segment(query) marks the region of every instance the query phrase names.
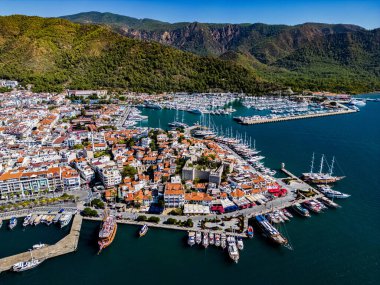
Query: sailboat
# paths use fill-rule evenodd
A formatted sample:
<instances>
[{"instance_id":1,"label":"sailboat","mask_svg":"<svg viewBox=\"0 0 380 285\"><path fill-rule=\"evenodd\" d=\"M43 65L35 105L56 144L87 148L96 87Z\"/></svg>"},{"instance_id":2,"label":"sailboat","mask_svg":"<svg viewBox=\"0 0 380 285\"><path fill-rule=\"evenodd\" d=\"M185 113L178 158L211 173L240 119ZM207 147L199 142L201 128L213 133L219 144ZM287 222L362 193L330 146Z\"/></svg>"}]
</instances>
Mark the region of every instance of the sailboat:
<instances>
[{"instance_id":1,"label":"sailboat","mask_svg":"<svg viewBox=\"0 0 380 285\"><path fill-rule=\"evenodd\" d=\"M323 172L323 168L325 160L324 154L322 154L319 171L320 172L314 173L314 157L315 159L314 153L313 153L311 165L311 169L309 173L304 173L302 174L302 178L304 181L316 184L324 184L333 183L338 181L344 178L344 176L333 176L333 169L335 161L335 157L333 157L331 164L329 168L329 172Z\"/></svg>"}]
</instances>

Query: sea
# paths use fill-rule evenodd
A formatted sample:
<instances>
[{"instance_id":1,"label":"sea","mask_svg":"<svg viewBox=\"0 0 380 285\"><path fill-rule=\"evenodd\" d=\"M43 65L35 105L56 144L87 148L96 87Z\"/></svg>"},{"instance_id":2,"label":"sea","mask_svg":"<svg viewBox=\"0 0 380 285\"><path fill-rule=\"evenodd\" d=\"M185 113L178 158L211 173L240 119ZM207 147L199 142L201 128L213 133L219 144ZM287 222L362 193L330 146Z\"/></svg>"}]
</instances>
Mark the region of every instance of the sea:
<instances>
[{"instance_id":1,"label":"sea","mask_svg":"<svg viewBox=\"0 0 380 285\"><path fill-rule=\"evenodd\" d=\"M246 240L238 265L231 262L226 251L211 246L205 250L199 246L188 247L186 243L186 232L150 228L145 238L138 238L138 227L120 224L115 240L111 246L98 255L96 238L99 226L97 222L84 221L77 252L47 260L35 269L20 273L4 272L0 273L0 285L14 285L121 284L163 284L167 285L232 284L253 284L284 285L305 284L309 285L334 284L380 284L380 102L367 102L360 112L344 115L248 126L240 125L233 121L231 116L212 116L212 123L222 128L232 130L242 136L255 140L256 146L265 157L265 165L278 170L281 163L285 163L287 169L298 175L310 169L311 156L315 152L316 168L323 153L329 162L335 155L336 162L335 173L347 177L336 184L335 189L351 194L350 198L337 201L343 208L329 210L308 219L295 217L280 228L292 244L293 250L275 246L258 233L252 240ZM68 228L61 230L53 226L48 227L44 225L23 229L20 224L12 232L4 225L0 231L0 257L25 251L37 242L54 243L68 233ZM149 115L149 120L140 125L165 128L176 116L176 110L162 110L142 109L143 115ZM200 120L200 115L179 112L179 118L190 124ZM253 111L236 105L237 111L234 115L248 115ZM369 98L380 98L372 94Z\"/></svg>"}]
</instances>

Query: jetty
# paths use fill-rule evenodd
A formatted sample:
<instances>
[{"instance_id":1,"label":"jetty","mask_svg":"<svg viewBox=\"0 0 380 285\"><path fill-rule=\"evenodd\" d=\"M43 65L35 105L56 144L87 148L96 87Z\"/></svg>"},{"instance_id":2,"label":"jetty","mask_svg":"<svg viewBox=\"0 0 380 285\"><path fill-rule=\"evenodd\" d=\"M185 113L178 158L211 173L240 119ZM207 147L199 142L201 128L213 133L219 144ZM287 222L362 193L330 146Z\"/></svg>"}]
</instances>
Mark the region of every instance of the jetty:
<instances>
[{"instance_id":1,"label":"jetty","mask_svg":"<svg viewBox=\"0 0 380 285\"><path fill-rule=\"evenodd\" d=\"M33 257L39 260L44 260L66 254L71 252L76 251L79 239L82 222L82 216L78 215L75 215L72 224L71 229L69 234L55 244L45 247L38 249L32 251ZM19 262L25 262L31 259L31 255L30 251L29 251L14 255L0 259L0 272L6 271L11 269L13 265Z\"/></svg>"},{"instance_id":2,"label":"jetty","mask_svg":"<svg viewBox=\"0 0 380 285\"><path fill-rule=\"evenodd\" d=\"M332 112L328 112L313 114L295 115L276 118L267 118L259 119L251 117L238 117L234 119L239 123L245 125L259 124L270 123L286 121L293 120L305 119L312 118L330 116L337 115L341 115L359 112L357 110L351 109L344 106L344 108L339 109L336 111Z\"/></svg>"}]
</instances>

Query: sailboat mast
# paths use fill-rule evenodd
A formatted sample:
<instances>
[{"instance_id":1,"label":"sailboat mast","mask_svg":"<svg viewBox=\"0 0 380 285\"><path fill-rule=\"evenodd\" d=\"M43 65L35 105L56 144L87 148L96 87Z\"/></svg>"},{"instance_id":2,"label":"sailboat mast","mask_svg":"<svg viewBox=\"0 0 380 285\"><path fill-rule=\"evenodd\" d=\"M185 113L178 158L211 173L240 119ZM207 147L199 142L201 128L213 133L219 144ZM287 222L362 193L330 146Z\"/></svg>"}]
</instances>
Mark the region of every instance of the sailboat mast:
<instances>
[{"instance_id":1,"label":"sailboat mast","mask_svg":"<svg viewBox=\"0 0 380 285\"><path fill-rule=\"evenodd\" d=\"M335 159L334 155L333 157L330 169L330 176L332 176L333 172L333 168L335 160Z\"/></svg>"},{"instance_id":2,"label":"sailboat mast","mask_svg":"<svg viewBox=\"0 0 380 285\"><path fill-rule=\"evenodd\" d=\"M314 160L315 156L314 155L314 151L312 155L311 168L310 173L313 173L314 167Z\"/></svg>"},{"instance_id":3,"label":"sailboat mast","mask_svg":"<svg viewBox=\"0 0 380 285\"><path fill-rule=\"evenodd\" d=\"M323 153L321 159L319 174L320 173L322 173L323 169L324 155Z\"/></svg>"}]
</instances>

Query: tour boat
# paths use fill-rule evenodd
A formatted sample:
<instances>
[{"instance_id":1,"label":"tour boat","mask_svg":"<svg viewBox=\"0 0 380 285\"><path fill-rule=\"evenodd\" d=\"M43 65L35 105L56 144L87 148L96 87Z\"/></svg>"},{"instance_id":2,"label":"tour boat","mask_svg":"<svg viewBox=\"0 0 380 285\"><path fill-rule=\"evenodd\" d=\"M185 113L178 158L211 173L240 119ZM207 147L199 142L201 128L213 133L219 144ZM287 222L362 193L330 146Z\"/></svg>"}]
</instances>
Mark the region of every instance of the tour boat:
<instances>
[{"instance_id":1,"label":"tour boat","mask_svg":"<svg viewBox=\"0 0 380 285\"><path fill-rule=\"evenodd\" d=\"M139 232L139 236L141 237L145 236L148 230L148 227L145 223L141 228Z\"/></svg>"},{"instance_id":2,"label":"tour boat","mask_svg":"<svg viewBox=\"0 0 380 285\"><path fill-rule=\"evenodd\" d=\"M8 228L12 230L15 226L16 228L17 223L17 219L14 217L12 217L9 222L8 227Z\"/></svg>"},{"instance_id":3,"label":"tour boat","mask_svg":"<svg viewBox=\"0 0 380 285\"><path fill-rule=\"evenodd\" d=\"M99 253L105 248L109 246L113 241L115 237L117 230L117 225L115 216L111 215L108 215L107 209L104 213L104 217L98 237Z\"/></svg>"},{"instance_id":4,"label":"tour boat","mask_svg":"<svg viewBox=\"0 0 380 285\"><path fill-rule=\"evenodd\" d=\"M257 223L263 232L265 236L269 237L272 241L278 244L286 246L288 245L288 243L287 239L283 236L281 234L277 229L273 226L269 222L264 216L260 215L259 215L255 217L255 219Z\"/></svg>"},{"instance_id":5,"label":"tour boat","mask_svg":"<svg viewBox=\"0 0 380 285\"><path fill-rule=\"evenodd\" d=\"M336 182L344 178L344 176L333 176L333 169L335 160L334 156L333 158L330 167L329 165L329 170L328 174L323 172L324 160L324 155L322 155L319 170L320 171L316 173L312 170L314 170L314 153L313 153L311 165L311 169L309 173L303 173L301 178L305 181L308 182L316 184L327 184Z\"/></svg>"}]
</instances>

